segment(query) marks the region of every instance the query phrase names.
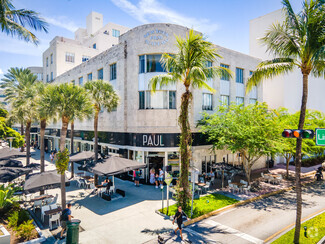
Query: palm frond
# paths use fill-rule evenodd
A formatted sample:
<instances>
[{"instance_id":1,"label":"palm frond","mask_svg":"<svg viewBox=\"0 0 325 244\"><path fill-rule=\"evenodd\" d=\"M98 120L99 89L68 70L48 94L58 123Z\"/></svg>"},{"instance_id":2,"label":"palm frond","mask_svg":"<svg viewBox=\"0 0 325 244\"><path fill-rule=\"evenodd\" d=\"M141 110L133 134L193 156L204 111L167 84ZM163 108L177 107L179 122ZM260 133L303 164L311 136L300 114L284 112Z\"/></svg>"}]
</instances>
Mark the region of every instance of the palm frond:
<instances>
[{"instance_id":1,"label":"palm frond","mask_svg":"<svg viewBox=\"0 0 325 244\"><path fill-rule=\"evenodd\" d=\"M158 75L151 78L147 89L152 90L152 92L154 92L167 86L170 84L174 84L178 81L175 80L173 75L169 74L161 74L163 75Z\"/></svg>"}]
</instances>

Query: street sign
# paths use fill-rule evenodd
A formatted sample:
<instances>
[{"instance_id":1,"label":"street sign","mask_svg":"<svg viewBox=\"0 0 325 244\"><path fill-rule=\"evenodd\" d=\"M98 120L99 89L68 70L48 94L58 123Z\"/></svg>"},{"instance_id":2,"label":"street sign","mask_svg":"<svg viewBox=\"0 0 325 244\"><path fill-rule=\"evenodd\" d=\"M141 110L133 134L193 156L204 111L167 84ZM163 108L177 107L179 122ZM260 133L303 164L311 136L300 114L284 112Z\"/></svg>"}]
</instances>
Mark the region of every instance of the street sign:
<instances>
[{"instance_id":1,"label":"street sign","mask_svg":"<svg viewBox=\"0 0 325 244\"><path fill-rule=\"evenodd\" d=\"M173 179L173 177L168 173L166 173L165 182L168 186L169 186Z\"/></svg>"},{"instance_id":2,"label":"street sign","mask_svg":"<svg viewBox=\"0 0 325 244\"><path fill-rule=\"evenodd\" d=\"M325 146L325 128L316 128L316 145L319 146Z\"/></svg>"}]
</instances>

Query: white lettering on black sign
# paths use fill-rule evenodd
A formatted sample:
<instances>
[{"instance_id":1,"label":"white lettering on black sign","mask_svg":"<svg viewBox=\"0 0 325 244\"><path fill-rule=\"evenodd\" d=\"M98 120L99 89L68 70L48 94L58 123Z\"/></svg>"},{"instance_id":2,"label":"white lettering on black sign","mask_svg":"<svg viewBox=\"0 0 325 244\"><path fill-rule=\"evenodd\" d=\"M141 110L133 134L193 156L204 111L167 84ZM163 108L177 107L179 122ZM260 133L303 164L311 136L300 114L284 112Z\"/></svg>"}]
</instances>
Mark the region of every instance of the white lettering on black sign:
<instances>
[{"instance_id":1,"label":"white lettering on black sign","mask_svg":"<svg viewBox=\"0 0 325 244\"><path fill-rule=\"evenodd\" d=\"M163 142L162 135L143 135L143 146L160 147L164 146Z\"/></svg>"},{"instance_id":2,"label":"white lettering on black sign","mask_svg":"<svg viewBox=\"0 0 325 244\"><path fill-rule=\"evenodd\" d=\"M162 30L156 29L157 30L152 30L147 32L144 36L145 40L145 44L151 45L154 46L159 46L164 44L168 42L168 33Z\"/></svg>"}]
</instances>

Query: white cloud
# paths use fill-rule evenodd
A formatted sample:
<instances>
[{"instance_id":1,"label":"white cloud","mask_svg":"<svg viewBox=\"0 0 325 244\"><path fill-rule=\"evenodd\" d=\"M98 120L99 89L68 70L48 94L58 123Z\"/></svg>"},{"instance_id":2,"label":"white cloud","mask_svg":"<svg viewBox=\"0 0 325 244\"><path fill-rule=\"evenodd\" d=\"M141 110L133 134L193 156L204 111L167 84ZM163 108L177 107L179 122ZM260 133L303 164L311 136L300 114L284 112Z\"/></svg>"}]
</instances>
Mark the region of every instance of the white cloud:
<instances>
[{"instance_id":1,"label":"white cloud","mask_svg":"<svg viewBox=\"0 0 325 244\"><path fill-rule=\"evenodd\" d=\"M0 68L0 76L4 74L3 70Z\"/></svg>"},{"instance_id":2,"label":"white cloud","mask_svg":"<svg viewBox=\"0 0 325 244\"><path fill-rule=\"evenodd\" d=\"M53 25L67 30L73 32L77 30L78 28L78 27L73 21L68 18L64 16L59 16L57 17L46 17L45 19L48 23Z\"/></svg>"},{"instance_id":3,"label":"white cloud","mask_svg":"<svg viewBox=\"0 0 325 244\"><path fill-rule=\"evenodd\" d=\"M200 19L192 17L187 16L170 9L157 1L158 0L139 0L138 4L134 4L127 0L111 0L115 5L130 15L134 18L143 23L157 22L164 22L178 24L193 28L206 34L211 34L218 29L218 24L214 23L207 19Z\"/></svg>"}]
</instances>

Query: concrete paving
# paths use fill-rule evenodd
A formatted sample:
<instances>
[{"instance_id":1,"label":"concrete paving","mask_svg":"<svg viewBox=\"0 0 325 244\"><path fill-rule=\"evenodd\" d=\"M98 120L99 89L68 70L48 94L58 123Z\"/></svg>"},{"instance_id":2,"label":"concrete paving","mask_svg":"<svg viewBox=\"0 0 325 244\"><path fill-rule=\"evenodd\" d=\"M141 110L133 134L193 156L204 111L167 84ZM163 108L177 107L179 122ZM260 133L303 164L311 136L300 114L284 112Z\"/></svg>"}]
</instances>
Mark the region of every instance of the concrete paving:
<instances>
[{"instance_id":1,"label":"concrete paving","mask_svg":"<svg viewBox=\"0 0 325 244\"><path fill-rule=\"evenodd\" d=\"M79 243L83 244L90 243L115 243L119 244L136 243L142 243L150 240L160 232L167 232L172 230L172 222L155 213L155 210L161 208L162 204L161 197L162 197L160 189L157 189L150 185L140 185L140 187L135 187L133 182L125 181L115 178L115 182L116 188L126 191L126 197L111 201L107 201L94 194L91 194L92 190L88 189L79 189L73 180L70 186L66 188L67 202L72 202L72 216L81 220L81 226L83 230L79 235ZM46 154L46 170L50 170L55 169L55 165L49 161L49 154ZM31 162L39 163L39 150L36 150L32 157ZM58 204L60 201L60 189L47 190L46 193L52 195L59 194ZM54 239L50 239L45 243L53 243ZM75 169L75 173L79 172L76 165ZM64 243L64 241L56 241L56 243ZM170 200L170 205L176 202ZM24 163L25 159L19 158ZM69 171L66 176L70 177ZM40 171L36 169L34 172Z\"/></svg>"}]
</instances>

